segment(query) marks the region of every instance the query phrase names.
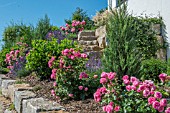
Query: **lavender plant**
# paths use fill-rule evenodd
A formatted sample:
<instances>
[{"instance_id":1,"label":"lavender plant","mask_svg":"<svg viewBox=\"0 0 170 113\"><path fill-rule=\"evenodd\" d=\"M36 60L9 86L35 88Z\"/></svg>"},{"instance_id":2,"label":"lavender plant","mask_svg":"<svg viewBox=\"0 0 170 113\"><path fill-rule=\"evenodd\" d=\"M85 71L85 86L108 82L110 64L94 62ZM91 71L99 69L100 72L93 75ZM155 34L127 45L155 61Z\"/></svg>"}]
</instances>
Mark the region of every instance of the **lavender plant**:
<instances>
[{"instance_id":1,"label":"lavender plant","mask_svg":"<svg viewBox=\"0 0 170 113\"><path fill-rule=\"evenodd\" d=\"M46 38L48 40L52 40L52 38L57 38L58 39L57 42L60 43L61 41L62 40L66 38L65 34L64 34L59 30L54 30L56 31L51 31L47 33Z\"/></svg>"},{"instance_id":2,"label":"lavender plant","mask_svg":"<svg viewBox=\"0 0 170 113\"><path fill-rule=\"evenodd\" d=\"M100 60L101 55L99 53L91 52L89 55L89 59L86 64L86 69L90 72L95 72L102 69L101 58Z\"/></svg>"}]
</instances>

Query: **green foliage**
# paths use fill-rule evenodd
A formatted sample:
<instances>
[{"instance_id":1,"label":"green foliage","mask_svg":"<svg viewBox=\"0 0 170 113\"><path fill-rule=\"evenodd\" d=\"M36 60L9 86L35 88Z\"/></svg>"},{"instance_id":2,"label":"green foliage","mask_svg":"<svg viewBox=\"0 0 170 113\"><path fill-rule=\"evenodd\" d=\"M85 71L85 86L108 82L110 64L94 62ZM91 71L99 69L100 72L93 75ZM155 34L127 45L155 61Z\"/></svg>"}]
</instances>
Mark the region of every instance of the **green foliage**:
<instances>
[{"instance_id":1,"label":"green foliage","mask_svg":"<svg viewBox=\"0 0 170 113\"><path fill-rule=\"evenodd\" d=\"M11 110L15 110L15 106L12 102L12 105L11 103L8 109L11 111Z\"/></svg>"},{"instance_id":2,"label":"green foliage","mask_svg":"<svg viewBox=\"0 0 170 113\"><path fill-rule=\"evenodd\" d=\"M74 20L79 21L83 21L83 19L86 23L86 26L85 24L84 29L88 30L95 29L94 27L94 23L87 14L84 10L78 7L77 7L76 11L72 13L72 15L71 19L67 19L66 18L65 23L72 24L70 23Z\"/></svg>"},{"instance_id":3,"label":"green foliage","mask_svg":"<svg viewBox=\"0 0 170 113\"><path fill-rule=\"evenodd\" d=\"M70 50L66 49L70 52L66 52L66 54L63 54L64 51L67 51L65 50L63 50L62 54L59 58L54 61L53 62L53 68L51 77L52 76L56 76L56 80L57 86L55 87L56 95L57 97L58 95L61 99L70 98L70 94L74 95L71 98L78 99L84 99L87 97L91 97L97 87L96 85L97 79L94 79L92 74L91 76L87 74L86 73L86 67L85 67L87 59L87 55L83 53L78 52L78 50L74 49ZM81 89L78 87L82 86L83 88ZM72 59L73 55L75 57ZM68 56L72 56L71 58ZM51 60L48 62L51 62L52 58ZM82 56L84 55L85 57Z\"/></svg>"},{"instance_id":4,"label":"green foliage","mask_svg":"<svg viewBox=\"0 0 170 113\"><path fill-rule=\"evenodd\" d=\"M50 23L50 20L46 14L45 17L39 20L35 29L35 34L37 39L45 39L46 34L52 29L52 26ZM58 28L54 28L53 26L53 29L57 29Z\"/></svg>"},{"instance_id":5,"label":"green foliage","mask_svg":"<svg viewBox=\"0 0 170 113\"><path fill-rule=\"evenodd\" d=\"M170 75L170 57L167 62L167 74Z\"/></svg>"},{"instance_id":6,"label":"green foliage","mask_svg":"<svg viewBox=\"0 0 170 113\"><path fill-rule=\"evenodd\" d=\"M144 79L148 80L149 79L154 81L157 82L159 81L159 74L164 73L168 72L167 71L167 64L166 62L159 59L158 59L150 58L152 59L144 60L142 63L142 74L141 72L143 81Z\"/></svg>"},{"instance_id":7,"label":"green foliage","mask_svg":"<svg viewBox=\"0 0 170 113\"><path fill-rule=\"evenodd\" d=\"M3 33L3 36L2 41L4 41L3 49L4 48L9 48L16 45L16 42L19 42L21 38L21 37L25 37L25 42L29 45L31 44L31 40L34 39L34 27L30 25L31 26L28 26L22 23L18 24L14 23L10 23L12 24L5 28L5 29Z\"/></svg>"},{"instance_id":8,"label":"green foliage","mask_svg":"<svg viewBox=\"0 0 170 113\"><path fill-rule=\"evenodd\" d=\"M128 14L127 9L126 11L127 6L125 5L114 11L111 12L114 13L110 15L108 22L106 26L107 37L108 41L108 47L104 50L103 61L103 66L105 71L108 72L117 72L119 79L121 79L123 75L127 75L138 76L140 72L141 59L141 55L139 51L137 49L136 32L134 28L136 28L139 26L138 25L134 20L132 16Z\"/></svg>"},{"instance_id":9,"label":"green foliage","mask_svg":"<svg viewBox=\"0 0 170 113\"><path fill-rule=\"evenodd\" d=\"M0 52L0 73L3 73L4 74L8 72L10 70L8 69L7 68L7 63L5 62L6 56L6 54L10 52L12 50L16 50L19 48L16 46L9 48L3 48Z\"/></svg>"},{"instance_id":10,"label":"green foliage","mask_svg":"<svg viewBox=\"0 0 170 113\"><path fill-rule=\"evenodd\" d=\"M143 59L151 59L149 58L154 57L157 55L155 54L160 48L164 48L158 43L156 36L156 35L152 28L153 24L154 24L158 21L161 21L161 19L156 18L152 18L144 17L146 18L140 17L134 17L134 22L138 23L137 24L137 26L133 28L135 30L136 34L137 45L137 49L143 54L141 54Z\"/></svg>"},{"instance_id":11,"label":"green foliage","mask_svg":"<svg viewBox=\"0 0 170 113\"><path fill-rule=\"evenodd\" d=\"M27 61L26 68L32 70L30 71L34 71L38 73L37 74L41 79L45 79L50 77L51 70L52 69L48 68L48 62L52 55L53 56L59 57L61 53L62 50L66 48L70 48L75 47L76 44L69 40L65 39L61 41L61 44L58 44L56 39L51 40L53 41L39 40L34 40L32 43L32 47L34 47L30 50L30 54L26 57Z\"/></svg>"}]
</instances>

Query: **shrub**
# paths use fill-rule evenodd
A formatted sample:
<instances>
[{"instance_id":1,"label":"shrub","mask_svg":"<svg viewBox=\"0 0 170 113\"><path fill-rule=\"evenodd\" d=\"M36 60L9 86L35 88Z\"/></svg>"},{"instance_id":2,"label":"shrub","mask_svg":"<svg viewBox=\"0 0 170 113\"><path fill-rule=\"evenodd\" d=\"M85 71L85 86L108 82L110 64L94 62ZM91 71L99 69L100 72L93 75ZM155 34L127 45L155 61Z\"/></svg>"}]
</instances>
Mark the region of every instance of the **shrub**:
<instances>
[{"instance_id":1,"label":"shrub","mask_svg":"<svg viewBox=\"0 0 170 113\"><path fill-rule=\"evenodd\" d=\"M10 70L8 76L12 77L16 77L16 76L20 77L27 76L29 75L30 71L25 69L26 59L26 55L28 54L29 50L30 49L26 46L29 46L25 43L19 42L17 44L19 49L15 50L11 50L10 53L8 53L7 52L5 61L7 64L7 68Z\"/></svg>"},{"instance_id":2,"label":"shrub","mask_svg":"<svg viewBox=\"0 0 170 113\"><path fill-rule=\"evenodd\" d=\"M140 80L135 77L126 75L125 74L122 78L121 85L117 80L117 76L115 72L112 72L108 73L104 72L101 74L100 83L104 86L102 87L97 89L97 90L94 94L94 98L96 102L100 102L103 106L103 111L109 113L114 112L127 113L131 112L140 113L153 112L151 113L163 112L166 107L167 109L166 108L165 112L170 109L169 107L167 107L167 99L165 99L164 95L161 93L159 88L155 85L153 81L149 80L140 81ZM161 79L165 78L165 76L163 75L159 75Z\"/></svg>"},{"instance_id":3,"label":"shrub","mask_svg":"<svg viewBox=\"0 0 170 113\"><path fill-rule=\"evenodd\" d=\"M167 62L167 74L170 75L170 57Z\"/></svg>"},{"instance_id":4,"label":"shrub","mask_svg":"<svg viewBox=\"0 0 170 113\"><path fill-rule=\"evenodd\" d=\"M145 79L150 79L156 82L158 82L159 79L157 75L161 74L162 73L166 73L167 71L167 64L166 62L159 59L156 59L152 58L148 60L144 60L142 63L142 77L143 81Z\"/></svg>"},{"instance_id":5,"label":"shrub","mask_svg":"<svg viewBox=\"0 0 170 113\"><path fill-rule=\"evenodd\" d=\"M60 43L62 39L63 41L66 37L65 33L64 35L60 30L55 30L53 31L49 31L46 36L47 41L48 40L52 40L52 38L56 38L58 43Z\"/></svg>"},{"instance_id":6,"label":"shrub","mask_svg":"<svg viewBox=\"0 0 170 113\"><path fill-rule=\"evenodd\" d=\"M117 72L119 79L120 80L123 75L128 74L132 74L132 76L138 76L140 72L141 60L141 53L135 48L137 48L136 33L134 28L139 26L135 23L134 24L134 20L132 16L128 14L126 5L124 5L118 9L114 11L111 12L114 13L110 15L108 22L106 26L107 37L108 41L108 47L104 50L103 57L103 62L102 62L104 69L106 72L115 71Z\"/></svg>"},{"instance_id":7,"label":"shrub","mask_svg":"<svg viewBox=\"0 0 170 113\"><path fill-rule=\"evenodd\" d=\"M40 77L41 79L45 79L50 78L49 72L50 74L51 70L49 67L48 69L48 62L51 57L52 56L56 56L57 59L61 54L61 51L66 48L71 48L76 46L76 43L71 43L73 42L66 39L62 40L60 44L57 43L57 39L52 39L51 41L41 40L34 40L32 43L33 48L30 50L30 54L26 57L27 61L26 68L36 72L39 78Z\"/></svg>"},{"instance_id":8,"label":"shrub","mask_svg":"<svg viewBox=\"0 0 170 113\"><path fill-rule=\"evenodd\" d=\"M95 79L93 79L93 76L89 76L85 71L86 69L85 65L87 60L87 55L76 50L71 48L72 49L66 49L62 51L62 55L57 59L54 57L51 58L48 63L50 68L51 67L53 68L51 76L52 79L56 79L56 82L54 82L55 90L52 90L52 95L62 99L70 98L79 99L83 99L93 94L95 87L96 89Z\"/></svg>"},{"instance_id":9,"label":"shrub","mask_svg":"<svg viewBox=\"0 0 170 113\"><path fill-rule=\"evenodd\" d=\"M3 73L7 73L8 71L7 72L8 68L7 70L5 69L7 66L6 61L5 63L6 54L10 52L12 50L9 48L5 48L1 50L0 53L0 72Z\"/></svg>"},{"instance_id":10,"label":"shrub","mask_svg":"<svg viewBox=\"0 0 170 113\"><path fill-rule=\"evenodd\" d=\"M83 19L86 23L86 25L84 27L85 30L90 30L95 29L94 24L94 23L91 19L87 14L87 12L86 12L82 9L78 7L77 7L75 12L72 13L72 17L68 20L66 18L65 22L69 24L72 24L70 23L74 20L79 21L83 21Z\"/></svg>"}]
</instances>

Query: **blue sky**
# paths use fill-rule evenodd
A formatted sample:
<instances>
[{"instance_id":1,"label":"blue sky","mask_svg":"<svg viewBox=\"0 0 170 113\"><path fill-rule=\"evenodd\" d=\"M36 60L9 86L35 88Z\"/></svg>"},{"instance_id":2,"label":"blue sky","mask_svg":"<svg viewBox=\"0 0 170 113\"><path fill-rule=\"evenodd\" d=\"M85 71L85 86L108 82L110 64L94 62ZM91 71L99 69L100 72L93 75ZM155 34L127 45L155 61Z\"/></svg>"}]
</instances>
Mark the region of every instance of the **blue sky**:
<instances>
[{"instance_id":1,"label":"blue sky","mask_svg":"<svg viewBox=\"0 0 170 113\"><path fill-rule=\"evenodd\" d=\"M28 24L32 23L31 24L35 25L40 18L44 17L45 14L47 14L50 19L51 23L54 25L61 26L65 24L64 21L64 19L68 19L70 18L72 13L76 10L76 7L79 7L86 11L89 16L92 17L98 11L103 8L106 8L107 6L107 0L0 0L0 39L2 39L2 34L5 27L9 25L11 21L14 22L22 22Z\"/></svg>"}]
</instances>

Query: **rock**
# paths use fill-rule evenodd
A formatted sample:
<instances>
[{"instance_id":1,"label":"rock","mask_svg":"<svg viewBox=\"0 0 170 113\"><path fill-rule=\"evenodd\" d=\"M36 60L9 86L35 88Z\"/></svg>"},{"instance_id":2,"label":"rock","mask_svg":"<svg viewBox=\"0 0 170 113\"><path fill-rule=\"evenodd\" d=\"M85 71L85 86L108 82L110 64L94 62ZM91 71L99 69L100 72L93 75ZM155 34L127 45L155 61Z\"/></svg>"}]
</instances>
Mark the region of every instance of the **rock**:
<instances>
[{"instance_id":1,"label":"rock","mask_svg":"<svg viewBox=\"0 0 170 113\"><path fill-rule=\"evenodd\" d=\"M9 94L9 98L10 98L13 103L14 101L14 97L15 91L18 91L29 90L29 91L33 89L32 86L31 88L29 84L12 84L14 85L9 85L8 88L9 92L8 90Z\"/></svg>"},{"instance_id":2,"label":"rock","mask_svg":"<svg viewBox=\"0 0 170 113\"><path fill-rule=\"evenodd\" d=\"M80 40L79 43L81 45L98 45L98 44L97 40L89 41Z\"/></svg>"},{"instance_id":3,"label":"rock","mask_svg":"<svg viewBox=\"0 0 170 113\"><path fill-rule=\"evenodd\" d=\"M90 41L97 40L97 37L95 36L82 36L78 38L78 41L82 40L86 41Z\"/></svg>"},{"instance_id":4,"label":"rock","mask_svg":"<svg viewBox=\"0 0 170 113\"><path fill-rule=\"evenodd\" d=\"M99 44L100 49L101 48L105 48L106 46L106 26L103 26L99 27L97 30L96 28L95 35L96 36L98 37L97 40Z\"/></svg>"},{"instance_id":5,"label":"rock","mask_svg":"<svg viewBox=\"0 0 170 113\"><path fill-rule=\"evenodd\" d=\"M12 110L11 112L9 109L7 109L3 112L6 113L17 113L17 112Z\"/></svg>"},{"instance_id":6,"label":"rock","mask_svg":"<svg viewBox=\"0 0 170 113\"><path fill-rule=\"evenodd\" d=\"M162 47L164 43L164 38L163 37L158 35L158 36L156 37L158 42Z\"/></svg>"},{"instance_id":7,"label":"rock","mask_svg":"<svg viewBox=\"0 0 170 113\"><path fill-rule=\"evenodd\" d=\"M8 79L9 79L9 78L2 74L0 74L0 91L1 89L2 81Z\"/></svg>"},{"instance_id":8,"label":"rock","mask_svg":"<svg viewBox=\"0 0 170 113\"><path fill-rule=\"evenodd\" d=\"M159 24L153 24L152 26L152 30L158 35L162 34L161 33L161 25Z\"/></svg>"},{"instance_id":9,"label":"rock","mask_svg":"<svg viewBox=\"0 0 170 113\"><path fill-rule=\"evenodd\" d=\"M86 36L95 36L95 31L89 30L90 31L85 31L79 32L78 37L79 40L79 37Z\"/></svg>"},{"instance_id":10,"label":"rock","mask_svg":"<svg viewBox=\"0 0 170 113\"><path fill-rule=\"evenodd\" d=\"M47 113L49 112L47 111L58 111L63 109L63 107L58 104L58 103L50 101L45 100L42 98L33 98L31 99L23 100L22 105L23 103L23 112L21 113L37 113L46 111L44 112Z\"/></svg>"},{"instance_id":11,"label":"rock","mask_svg":"<svg viewBox=\"0 0 170 113\"><path fill-rule=\"evenodd\" d=\"M28 99L32 98L36 96L37 95L30 91L15 91L14 97L14 101L15 109L18 113L22 113L23 106L22 105L22 101Z\"/></svg>"},{"instance_id":12,"label":"rock","mask_svg":"<svg viewBox=\"0 0 170 113\"><path fill-rule=\"evenodd\" d=\"M2 89L2 95L6 96L4 97L9 97L9 91L8 93L9 89L8 91L8 86L14 84L16 80L3 80L2 83L1 87Z\"/></svg>"},{"instance_id":13,"label":"rock","mask_svg":"<svg viewBox=\"0 0 170 113\"><path fill-rule=\"evenodd\" d=\"M166 57L167 53L166 55L166 49L161 49L156 52L157 58L162 60L166 61Z\"/></svg>"}]
</instances>

